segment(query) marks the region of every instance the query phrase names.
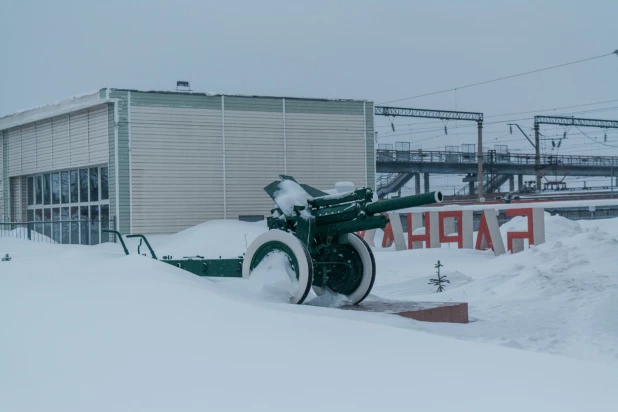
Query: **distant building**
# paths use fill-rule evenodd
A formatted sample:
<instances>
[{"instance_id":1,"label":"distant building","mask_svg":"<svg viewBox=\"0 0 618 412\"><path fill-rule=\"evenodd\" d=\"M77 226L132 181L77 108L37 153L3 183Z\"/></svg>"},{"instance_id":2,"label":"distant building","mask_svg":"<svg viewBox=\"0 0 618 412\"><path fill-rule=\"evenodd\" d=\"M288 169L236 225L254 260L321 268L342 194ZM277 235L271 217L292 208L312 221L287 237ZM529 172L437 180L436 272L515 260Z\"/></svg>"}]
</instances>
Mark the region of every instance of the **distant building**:
<instances>
[{"instance_id":1,"label":"distant building","mask_svg":"<svg viewBox=\"0 0 618 412\"><path fill-rule=\"evenodd\" d=\"M302 182L321 188L332 188L336 181L350 181L359 186L374 187L375 176L373 103L368 101L220 95L186 92L142 91L104 88L97 92L0 118L0 221L47 221L89 219L98 222L89 229L77 228L69 235L75 244L78 229L81 243L95 243L108 239L99 230L114 224L123 233L171 233L211 219L249 218L268 214L273 205L262 188L282 174L292 175Z\"/></svg>"}]
</instances>

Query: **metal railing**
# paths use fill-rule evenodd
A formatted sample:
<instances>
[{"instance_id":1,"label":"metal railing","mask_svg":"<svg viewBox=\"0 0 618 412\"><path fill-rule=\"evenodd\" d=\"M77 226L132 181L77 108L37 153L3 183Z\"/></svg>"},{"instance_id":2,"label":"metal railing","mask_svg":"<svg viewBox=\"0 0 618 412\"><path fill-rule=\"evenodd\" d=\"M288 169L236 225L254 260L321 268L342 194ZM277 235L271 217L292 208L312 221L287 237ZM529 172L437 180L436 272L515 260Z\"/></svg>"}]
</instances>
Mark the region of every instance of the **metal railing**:
<instances>
[{"instance_id":1,"label":"metal railing","mask_svg":"<svg viewBox=\"0 0 618 412\"><path fill-rule=\"evenodd\" d=\"M473 163L477 162L477 154L472 152L432 151L415 150L408 152L378 149L377 152L377 158L378 162L396 162L400 161L420 163L421 162L468 163ZM614 156L589 156L567 155L541 155L541 164L546 165L585 166L614 166L618 167L618 157ZM484 157L484 163L507 163L519 165L533 165L535 162L535 154L494 153L490 157L486 151Z\"/></svg>"},{"instance_id":2,"label":"metal railing","mask_svg":"<svg viewBox=\"0 0 618 412\"><path fill-rule=\"evenodd\" d=\"M376 188L382 188L387 186L391 184L399 175L399 173L390 173L386 174L381 174L377 177L376 182Z\"/></svg>"},{"instance_id":3,"label":"metal railing","mask_svg":"<svg viewBox=\"0 0 618 412\"><path fill-rule=\"evenodd\" d=\"M39 242L59 244L69 244L92 245L115 241L115 237L102 230L114 229L115 225L115 219L110 220L71 220L49 221L11 222L0 222L0 238L7 237L29 240Z\"/></svg>"}]
</instances>

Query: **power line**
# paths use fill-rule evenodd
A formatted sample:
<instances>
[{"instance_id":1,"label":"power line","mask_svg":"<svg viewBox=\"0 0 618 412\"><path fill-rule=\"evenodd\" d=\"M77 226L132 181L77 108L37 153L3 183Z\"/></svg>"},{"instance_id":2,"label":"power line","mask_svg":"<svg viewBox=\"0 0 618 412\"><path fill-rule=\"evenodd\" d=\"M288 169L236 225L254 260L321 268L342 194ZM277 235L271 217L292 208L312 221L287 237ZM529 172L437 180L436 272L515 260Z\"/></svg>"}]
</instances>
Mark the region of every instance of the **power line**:
<instances>
[{"instance_id":1,"label":"power line","mask_svg":"<svg viewBox=\"0 0 618 412\"><path fill-rule=\"evenodd\" d=\"M617 51L606 54L561 64L516 74L471 84L439 91L419 95L383 102L378 104L384 104L397 102L419 98L463 89L477 86L513 78L535 73L584 62L606 57L614 54L618 55Z\"/></svg>"},{"instance_id":2,"label":"power line","mask_svg":"<svg viewBox=\"0 0 618 412\"><path fill-rule=\"evenodd\" d=\"M607 144L602 142L598 142L597 140L593 139L576 126L576 129L580 131L582 134L595 143L600 144L604 146L615 148L618 148L618 146L612 145Z\"/></svg>"}]
</instances>

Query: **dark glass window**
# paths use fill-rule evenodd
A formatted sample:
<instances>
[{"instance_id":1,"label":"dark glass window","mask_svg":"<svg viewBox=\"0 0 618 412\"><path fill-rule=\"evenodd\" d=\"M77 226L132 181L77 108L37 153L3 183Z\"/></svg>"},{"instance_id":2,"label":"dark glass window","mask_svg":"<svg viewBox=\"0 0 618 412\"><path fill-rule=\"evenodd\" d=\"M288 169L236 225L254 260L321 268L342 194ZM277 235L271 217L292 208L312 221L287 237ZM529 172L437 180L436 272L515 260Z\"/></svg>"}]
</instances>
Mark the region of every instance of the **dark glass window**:
<instances>
[{"instance_id":1,"label":"dark glass window","mask_svg":"<svg viewBox=\"0 0 618 412\"><path fill-rule=\"evenodd\" d=\"M51 188L50 175L48 174L44 174L43 177L43 204L45 205L49 205L51 200Z\"/></svg>"},{"instance_id":2,"label":"dark glass window","mask_svg":"<svg viewBox=\"0 0 618 412\"><path fill-rule=\"evenodd\" d=\"M52 204L59 204L60 202L60 174L58 173L54 173L51 175L52 183Z\"/></svg>"},{"instance_id":3,"label":"dark glass window","mask_svg":"<svg viewBox=\"0 0 618 412\"><path fill-rule=\"evenodd\" d=\"M92 246L99 243L99 206L90 206L90 237Z\"/></svg>"},{"instance_id":4,"label":"dark glass window","mask_svg":"<svg viewBox=\"0 0 618 412\"><path fill-rule=\"evenodd\" d=\"M88 169L80 169L79 171L80 189L80 203L84 203L89 201L88 198L89 191L88 188Z\"/></svg>"},{"instance_id":5,"label":"dark glass window","mask_svg":"<svg viewBox=\"0 0 618 412\"><path fill-rule=\"evenodd\" d=\"M108 230L109 228L109 205L101 205L101 229L104 230ZM103 232L101 234L101 241L102 243L109 242L109 233Z\"/></svg>"},{"instance_id":6,"label":"dark glass window","mask_svg":"<svg viewBox=\"0 0 618 412\"><path fill-rule=\"evenodd\" d=\"M90 245L89 238L89 233L88 210L88 206L80 206L80 220L82 221L80 226L81 236L81 245Z\"/></svg>"},{"instance_id":7,"label":"dark glass window","mask_svg":"<svg viewBox=\"0 0 618 412\"><path fill-rule=\"evenodd\" d=\"M40 206L43 202L42 197L42 176L40 175L35 177L35 182L36 200L36 204Z\"/></svg>"},{"instance_id":8,"label":"dark glass window","mask_svg":"<svg viewBox=\"0 0 618 412\"><path fill-rule=\"evenodd\" d=\"M35 222L41 222L43 219L43 210L41 209L36 209L35 212ZM35 231L41 234L43 233L43 229L42 224L38 223L36 223L35 226Z\"/></svg>"},{"instance_id":9,"label":"dark glass window","mask_svg":"<svg viewBox=\"0 0 618 412\"><path fill-rule=\"evenodd\" d=\"M77 170L71 170L70 173L70 203L78 203L78 195L79 191L78 180L78 174Z\"/></svg>"},{"instance_id":10,"label":"dark glass window","mask_svg":"<svg viewBox=\"0 0 618 412\"><path fill-rule=\"evenodd\" d=\"M101 168L101 200L108 200L109 198L109 191L108 178L109 180L108 171L108 167L105 167Z\"/></svg>"},{"instance_id":11,"label":"dark glass window","mask_svg":"<svg viewBox=\"0 0 618 412\"><path fill-rule=\"evenodd\" d=\"M52 233L51 213L51 209L45 207L44 212L44 232L45 236L50 237L51 237Z\"/></svg>"},{"instance_id":12,"label":"dark glass window","mask_svg":"<svg viewBox=\"0 0 618 412\"><path fill-rule=\"evenodd\" d=\"M60 209L58 208L53 208L52 211L52 218L54 222L53 224L52 222L52 229L53 237L54 241L59 243L61 242L60 235L60 231L61 227L59 222L60 220Z\"/></svg>"},{"instance_id":13,"label":"dark glass window","mask_svg":"<svg viewBox=\"0 0 618 412\"><path fill-rule=\"evenodd\" d=\"M99 185L98 172L98 168L90 168L90 200L91 202L98 201L99 199Z\"/></svg>"},{"instance_id":14,"label":"dark glass window","mask_svg":"<svg viewBox=\"0 0 618 412\"><path fill-rule=\"evenodd\" d=\"M61 173L61 204L65 204L69 203L69 173L68 171L64 171L62 172Z\"/></svg>"},{"instance_id":15,"label":"dark glass window","mask_svg":"<svg viewBox=\"0 0 618 412\"><path fill-rule=\"evenodd\" d=\"M62 243L65 244L69 244L70 242L70 224L66 221L70 220L69 208L64 206L61 210L61 220L64 222L61 224L62 238Z\"/></svg>"},{"instance_id":16,"label":"dark glass window","mask_svg":"<svg viewBox=\"0 0 618 412\"><path fill-rule=\"evenodd\" d=\"M32 177L28 177L27 182L27 197L28 205L33 205L34 203L34 178Z\"/></svg>"},{"instance_id":17,"label":"dark glass window","mask_svg":"<svg viewBox=\"0 0 618 412\"><path fill-rule=\"evenodd\" d=\"M76 206L72 207L71 208L71 220L75 222L71 222L71 244L79 244L79 223L77 222L79 219L79 208Z\"/></svg>"}]
</instances>

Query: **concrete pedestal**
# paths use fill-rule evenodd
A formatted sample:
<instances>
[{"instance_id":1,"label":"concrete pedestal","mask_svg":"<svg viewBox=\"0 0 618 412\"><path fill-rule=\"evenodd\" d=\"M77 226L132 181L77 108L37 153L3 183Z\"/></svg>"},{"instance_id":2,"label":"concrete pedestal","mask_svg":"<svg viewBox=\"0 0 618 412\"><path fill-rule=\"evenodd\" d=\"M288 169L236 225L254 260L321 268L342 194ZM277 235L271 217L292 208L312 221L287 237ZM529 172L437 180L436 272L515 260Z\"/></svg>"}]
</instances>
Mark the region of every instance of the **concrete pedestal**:
<instances>
[{"instance_id":1,"label":"concrete pedestal","mask_svg":"<svg viewBox=\"0 0 618 412\"><path fill-rule=\"evenodd\" d=\"M343 306L339 309L371 312L390 313L420 321L433 322L464 323L468 323L468 303L452 302L422 302L394 301L377 300L373 301L365 301L357 305L351 305Z\"/></svg>"}]
</instances>

